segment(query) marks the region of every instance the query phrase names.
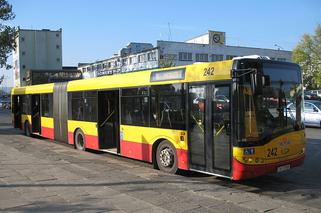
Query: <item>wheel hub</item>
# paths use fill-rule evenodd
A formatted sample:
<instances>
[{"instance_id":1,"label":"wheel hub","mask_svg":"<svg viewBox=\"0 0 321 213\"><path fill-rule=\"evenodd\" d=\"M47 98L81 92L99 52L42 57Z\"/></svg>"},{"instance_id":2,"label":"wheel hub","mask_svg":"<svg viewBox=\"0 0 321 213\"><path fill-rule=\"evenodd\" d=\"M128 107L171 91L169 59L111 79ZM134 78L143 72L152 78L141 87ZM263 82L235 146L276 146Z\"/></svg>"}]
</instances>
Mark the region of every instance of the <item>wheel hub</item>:
<instances>
[{"instance_id":1,"label":"wheel hub","mask_svg":"<svg viewBox=\"0 0 321 213\"><path fill-rule=\"evenodd\" d=\"M173 151L169 148L164 148L160 153L160 158L161 164L165 167L169 167L173 165L174 157Z\"/></svg>"},{"instance_id":2,"label":"wheel hub","mask_svg":"<svg viewBox=\"0 0 321 213\"><path fill-rule=\"evenodd\" d=\"M83 137L80 135L78 135L77 142L78 142L78 146L81 148L82 148L84 144Z\"/></svg>"}]
</instances>

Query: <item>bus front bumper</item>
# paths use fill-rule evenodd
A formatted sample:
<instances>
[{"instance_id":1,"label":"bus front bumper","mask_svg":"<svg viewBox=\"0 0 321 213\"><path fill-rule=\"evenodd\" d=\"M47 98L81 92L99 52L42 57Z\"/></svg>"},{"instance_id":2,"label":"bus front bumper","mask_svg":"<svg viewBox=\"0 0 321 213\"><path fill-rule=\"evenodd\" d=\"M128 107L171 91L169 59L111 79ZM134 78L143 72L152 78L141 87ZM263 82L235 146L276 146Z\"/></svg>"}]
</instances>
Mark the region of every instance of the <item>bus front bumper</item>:
<instances>
[{"instance_id":1,"label":"bus front bumper","mask_svg":"<svg viewBox=\"0 0 321 213\"><path fill-rule=\"evenodd\" d=\"M276 163L260 165L249 165L241 163L235 159L233 157L233 172L232 179L235 180L241 180L253 178L267 174L271 173L275 173L278 172L278 168L282 166L289 165L290 165L290 168L296 167L302 165L304 161L305 157L304 153L303 155L300 156L294 159L289 160Z\"/></svg>"}]
</instances>

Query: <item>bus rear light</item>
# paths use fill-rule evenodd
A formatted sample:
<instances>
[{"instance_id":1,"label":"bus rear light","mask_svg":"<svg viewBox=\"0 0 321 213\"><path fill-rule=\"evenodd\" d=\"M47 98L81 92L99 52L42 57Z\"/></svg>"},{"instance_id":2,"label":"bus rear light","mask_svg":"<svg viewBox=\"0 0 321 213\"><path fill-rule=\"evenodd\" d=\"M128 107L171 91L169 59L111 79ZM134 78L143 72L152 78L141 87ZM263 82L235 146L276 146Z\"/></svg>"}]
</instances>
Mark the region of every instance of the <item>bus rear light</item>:
<instances>
[{"instance_id":1,"label":"bus rear light","mask_svg":"<svg viewBox=\"0 0 321 213\"><path fill-rule=\"evenodd\" d=\"M185 141L184 135L183 137L181 134L180 139L180 141L183 142Z\"/></svg>"}]
</instances>

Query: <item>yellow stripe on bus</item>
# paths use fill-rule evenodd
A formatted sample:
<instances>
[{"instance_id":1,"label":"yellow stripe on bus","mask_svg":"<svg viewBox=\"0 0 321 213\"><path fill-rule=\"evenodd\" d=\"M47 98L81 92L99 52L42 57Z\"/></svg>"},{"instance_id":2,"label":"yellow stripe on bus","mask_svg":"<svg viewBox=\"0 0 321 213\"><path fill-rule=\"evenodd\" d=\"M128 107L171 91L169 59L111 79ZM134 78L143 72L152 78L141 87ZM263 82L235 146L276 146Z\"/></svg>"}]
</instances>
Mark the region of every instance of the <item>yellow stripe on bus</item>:
<instances>
[{"instance_id":1,"label":"yellow stripe on bus","mask_svg":"<svg viewBox=\"0 0 321 213\"><path fill-rule=\"evenodd\" d=\"M17 88L13 88L12 91L12 95L32 94L50 93L53 93L53 89L54 85L53 83L49 84L44 84L29 86Z\"/></svg>"},{"instance_id":2,"label":"yellow stripe on bus","mask_svg":"<svg viewBox=\"0 0 321 213\"><path fill-rule=\"evenodd\" d=\"M68 125L68 132L74 133L74 131L78 128L79 128L83 131L85 135L98 136L97 126L96 124L98 123L94 122L80 121L69 120L67 121Z\"/></svg>"},{"instance_id":3,"label":"yellow stripe on bus","mask_svg":"<svg viewBox=\"0 0 321 213\"><path fill-rule=\"evenodd\" d=\"M43 127L50 128L54 128L54 122L53 118L47 117L41 117L41 126Z\"/></svg>"},{"instance_id":4,"label":"yellow stripe on bus","mask_svg":"<svg viewBox=\"0 0 321 213\"><path fill-rule=\"evenodd\" d=\"M238 147L233 147L233 155L235 159L242 163L254 165L259 164L263 164L276 163L282 161L291 160L303 155L305 152L305 134L303 130L302 131L292 132L278 137L272 140L268 143L262 146L248 147L244 148ZM245 154L245 149L251 149L255 149L253 154Z\"/></svg>"},{"instance_id":5,"label":"yellow stripe on bus","mask_svg":"<svg viewBox=\"0 0 321 213\"><path fill-rule=\"evenodd\" d=\"M175 130L158 128L142 127L123 125L121 125L120 128L122 140L133 142L148 144L152 144L159 139L166 139L170 141L176 147L174 148L180 149L187 150L188 147L187 142L187 132L182 130ZM180 136L183 136L184 140L180 142Z\"/></svg>"}]
</instances>

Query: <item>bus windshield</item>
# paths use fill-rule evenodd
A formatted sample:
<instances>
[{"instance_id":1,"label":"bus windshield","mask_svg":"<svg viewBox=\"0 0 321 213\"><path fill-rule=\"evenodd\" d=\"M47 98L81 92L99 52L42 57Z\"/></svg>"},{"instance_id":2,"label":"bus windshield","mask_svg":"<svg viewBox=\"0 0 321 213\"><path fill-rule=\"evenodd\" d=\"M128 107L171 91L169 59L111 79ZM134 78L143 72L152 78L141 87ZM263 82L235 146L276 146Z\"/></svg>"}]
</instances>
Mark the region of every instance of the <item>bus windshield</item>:
<instances>
[{"instance_id":1,"label":"bus windshield","mask_svg":"<svg viewBox=\"0 0 321 213\"><path fill-rule=\"evenodd\" d=\"M264 77L264 83L257 83L253 87L253 81L249 75L240 79L239 96L240 113L239 114L240 127L239 142L246 142L250 145L258 143L263 143L281 134L299 129L302 127L301 115L302 107L302 93L301 74L299 68L293 64L263 62L261 66L258 69L258 73L261 73L258 78Z\"/></svg>"}]
</instances>

